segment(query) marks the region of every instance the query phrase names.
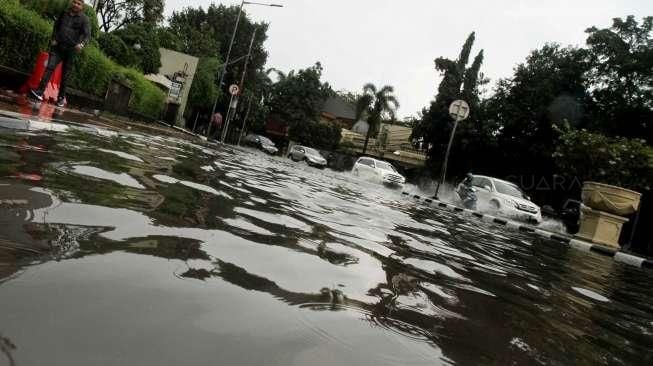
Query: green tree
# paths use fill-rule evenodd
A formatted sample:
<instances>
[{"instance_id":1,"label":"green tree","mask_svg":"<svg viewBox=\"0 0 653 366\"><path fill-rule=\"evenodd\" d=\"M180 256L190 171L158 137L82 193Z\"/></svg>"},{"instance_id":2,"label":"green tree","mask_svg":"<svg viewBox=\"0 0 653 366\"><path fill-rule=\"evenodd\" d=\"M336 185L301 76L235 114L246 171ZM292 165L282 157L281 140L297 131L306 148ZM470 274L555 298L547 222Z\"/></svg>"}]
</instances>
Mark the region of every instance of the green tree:
<instances>
[{"instance_id":1,"label":"green tree","mask_svg":"<svg viewBox=\"0 0 653 366\"><path fill-rule=\"evenodd\" d=\"M393 121L395 118L395 112L399 107L399 103L394 93L394 87L387 85L379 89L371 82L363 86L363 93L359 98L356 105L356 111L357 117L367 116L368 129L363 149L363 154L367 153L366 152L369 140L372 135L377 136L382 119L387 116Z\"/></svg>"},{"instance_id":2,"label":"green tree","mask_svg":"<svg viewBox=\"0 0 653 366\"><path fill-rule=\"evenodd\" d=\"M218 57L224 60L226 57L230 41L239 10L239 6L229 6L212 4L205 10L201 8L186 8L173 14L169 19L169 31L175 35L181 42L183 52L198 57ZM246 75L246 84L252 85L256 78L257 71L262 70L267 60L267 53L263 45L267 39L268 24L255 22L243 11L233 45L230 63L225 76L225 85L221 86L225 92L227 86L234 83L238 84L243 70L244 60L242 60L247 53L250 41L255 28L257 31Z\"/></svg>"},{"instance_id":3,"label":"green tree","mask_svg":"<svg viewBox=\"0 0 653 366\"><path fill-rule=\"evenodd\" d=\"M143 22L155 25L163 20L164 0L98 0L96 9L100 19L100 26L103 31L107 32L120 29L131 23L138 23Z\"/></svg>"},{"instance_id":4,"label":"green tree","mask_svg":"<svg viewBox=\"0 0 653 366\"><path fill-rule=\"evenodd\" d=\"M132 48L127 45L121 38L114 34L110 33L102 33L98 39L98 44L103 53L120 65L128 67L133 66L138 64L138 60Z\"/></svg>"},{"instance_id":5,"label":"green tree","mask_svg":"<svg viewBox=\"0 0 653 366\"><path fill-rule=\"evenodd\" d=\"M309 146L320 149L331 150L336 150L341 138L341 129L337 126L333 124L329 124L314 122L307 122L305 123L297 124L290 128L289 134L292 136L292 140L300 144Z\"/></svg>"},{"instance_id":6,"label":"green tree","mask_svg":"<svg viewBox=\"0 0 653 366\"><path fill-rule=\"evenodd\" d=\"M146 74L157 73L161 65L161 57L159 49L159 41L155 26L147 23L132 23L119 30L112 32L112 34L120 38L130 49L136 62L135 64L125 66L133 66Z\"/></svg>"},{"instance_id":7,"label":"green tree","mask_svg":"<svg viewBox=\"0 0 653 366\"><path fill-rule=\"evenodd\" d=\"M653 76L653 39L651 35L653 27L653 17L645 17L639 24L634 16L628 16L625 20L620 18L613 19L612 27L603 29L592 27L588 29L587 49L590 57L592 67L589 77L592 87L592 95L596 103L593 127L611 135L638 137L644 136L650 141L653 137Z\"/></svg>"},{"instance_id":8,"label":"green tree","mask_svg":"<svg viewBox=\"0 0 653 366\"><path fill-rule=\"evenodd\" d=\"M179 52L183 52L183 47L180 39L166 28L162 27L157 27L156 32L160 47L172 50Z\"/></svg>"},{"instance_id":9,"label":"green tree","mask_svg":"<svg viewBox=\"0 0 653 366\"><path fill-rule=\"evenodd\" d=\"M326 99L334 94L330 86L320 80L322 75L323 70L321 65L318 61L314 66L297 71L291 71L287 74L278 71L278 81L272 85L267 102L270 112L282 121L286 122L292 129L295 125L308 122L314 122L318 120L322 105Z\"/></svg>"},{"instance_id":10,"label":"green tree","mask_svg":"<svg viewBox=\"0 0 653 366\"><path fill-rule=\"evenodd\" d=\"M221 62L218 58L212 57L214 58L200 58L198 65L189 94L188 105L193 108L210 109L220 92L215 81L215 77L220 67Z\"/></svg>"},{"instance_id":11,"label":"green tree","mask_svg":"<svg viewBox=\"0 0 653 366\"><path fill-rule=\"evenodd\" d=\"M457 59L453 60L442 57L435 59L435 68L443 76L435 100L430 104L429 108L422 111L422 119L413 129L413 138L423 138L428 150L428 164L432 175L436 175L439 170L440 162L446 148L453 125L448 113L449 105L457 99L464 99L470 106L470 116L465 122L460 124L457 133L457 141L452 151L452 171L459 174L459 170L466 170L479 163L463 159L469 149L478 150L483 146L487 147L491 145L492 138L491 127L482 123L479 95L479 87L489 82L480 71L484 58L483 49L478 53L471 65L467 68L475 38L475 33L471 33L466 40Z\"/></svg>"},{"instance_id":12,"label":"green tree","mask_svg":"<svg viewBox=\"0 0 653 366\"><path fill-rule=\"evenodd\" d=\"M550 44L531 53L524 64L517 65L513 78L500 80L497 85L494 95L484 103L484 121L496 127L495 135L501 149L493 159L498 162L511 161L511 164L496 163L485 168L499 175L530 175L538 177L551 177L556 170L551 157L554 151L558 135L554 128L555 124L569 123L574 127L583 127L588 121L587 109L591 102L587 88L586 75L590 67L585 50L571 47L564 48L556 44Z\"/></svg>"}]
</instances>

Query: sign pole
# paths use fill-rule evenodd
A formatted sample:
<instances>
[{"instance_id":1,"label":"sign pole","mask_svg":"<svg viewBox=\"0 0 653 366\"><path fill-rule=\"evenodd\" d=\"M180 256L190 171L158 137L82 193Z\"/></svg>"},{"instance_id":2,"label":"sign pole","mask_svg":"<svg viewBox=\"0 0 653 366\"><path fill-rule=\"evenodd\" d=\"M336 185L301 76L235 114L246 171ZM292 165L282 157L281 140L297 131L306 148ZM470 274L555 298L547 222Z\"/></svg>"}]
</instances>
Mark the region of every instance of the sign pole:
<instances>
[{"instance_id":1,"label":"sign pole","mask_svg":"<svg viewBox=\"0 0 653 366\"><path fill-rule=\"evenodd\" d=\"M454 120L454 125L450 137L444 159L443 165L441 170L442 172L440 181L438 183L434 196L435 199L439 199L438 195L440 188L444 184L446 177L449 156L456 130L459 122L466 119L469 115L469 106L465 101L461 100L455 100L450 106L449 110L449 114Z\"/></svg>"},{"instance_id":2,"label":"sign pole","mask_svg":"<svg viewBox=\"0 0 653 366\"><path fill-rule=\"evenodd\" d=\"M223 130L221 134L221 142L224 143L231 118L232 112L235 113L234 110L237 106L238 102L238 95L240 92L240 88L234 84L229 87L229 91L231 95L229 106L226 117L225 122L223 125Z\"/></svg>"}]
</instances>

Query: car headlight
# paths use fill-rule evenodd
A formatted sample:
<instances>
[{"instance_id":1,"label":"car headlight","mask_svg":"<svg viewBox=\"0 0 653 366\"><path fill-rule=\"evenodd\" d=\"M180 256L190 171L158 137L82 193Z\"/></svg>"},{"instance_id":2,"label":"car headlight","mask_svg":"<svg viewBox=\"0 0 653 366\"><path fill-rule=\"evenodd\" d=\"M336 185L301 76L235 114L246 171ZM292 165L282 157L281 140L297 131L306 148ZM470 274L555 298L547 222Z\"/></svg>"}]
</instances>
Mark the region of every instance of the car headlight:
<instances>
[{"instance_id":1,"label":"car headlight","mask_svg":"<svg viewBox=\"0 0 653 366\"><path fill-rule=\"evenodd\" d=\"M515 208L518 208L518 204L514 201L509 199L503 198L501 199L504 204L507 205L511 206Z\"/></svg>"}]
</instances>

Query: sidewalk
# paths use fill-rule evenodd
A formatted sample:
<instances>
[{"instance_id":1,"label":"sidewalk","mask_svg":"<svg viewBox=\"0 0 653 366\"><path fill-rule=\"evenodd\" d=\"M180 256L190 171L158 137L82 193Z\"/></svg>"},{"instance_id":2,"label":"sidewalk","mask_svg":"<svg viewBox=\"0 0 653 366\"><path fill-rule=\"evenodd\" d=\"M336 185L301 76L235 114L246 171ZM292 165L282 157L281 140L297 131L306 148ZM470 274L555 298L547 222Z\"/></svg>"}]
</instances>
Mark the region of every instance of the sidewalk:
<instances>
[{"instance_id":1,"label":"sidewalk","mask_svg":"<svg viewBox=\"0 0 653 366\"><path fill-rule=\"evenodd\" d=\"M33 119L41 121L59 121L88 124L114 130L132 130L140 132L164 135L181 138L204 139L203 137L178 127L172 127L166 124L160 123L155 124L127 119L127 118L96 110L91 110L79 109L74 106L62 108L58 108L51 104L40 102L36 102L10 90L0 89L0 115L4 115L9 117L25 119Z\"/></svg>"}]
</instances>

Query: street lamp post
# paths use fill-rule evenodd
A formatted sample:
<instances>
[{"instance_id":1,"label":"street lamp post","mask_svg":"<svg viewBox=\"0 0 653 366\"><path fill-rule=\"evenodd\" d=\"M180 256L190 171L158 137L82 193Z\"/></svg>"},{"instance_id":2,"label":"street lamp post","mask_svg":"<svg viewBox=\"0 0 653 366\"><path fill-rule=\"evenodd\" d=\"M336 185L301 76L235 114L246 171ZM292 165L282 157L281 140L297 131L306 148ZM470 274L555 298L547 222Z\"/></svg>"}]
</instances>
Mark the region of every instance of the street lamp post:
<instances>
[{"instance_id":1,"label":"street lamp post","mask_svg":"<svg viewBox=\"0 0 653 366\"><path fill-rule=\"evenodd\" d=\"M227 71L227 67L229 63L232 49L242 13L244 5L257 5L273 7L283 7L283 5L277 4L271 4L254 2L250 2L242 0L240 5L238 14L232 34L226 58L223 65L219 80L218 88L221 89L224 82L224 78ZM211 117L215 114L216 109L218 101L218 97L217 96L212 108ZM207 131L207 139L210 135L211 127L211 123L209 120L209 125Z\"/></svg>"}]
</instances>

